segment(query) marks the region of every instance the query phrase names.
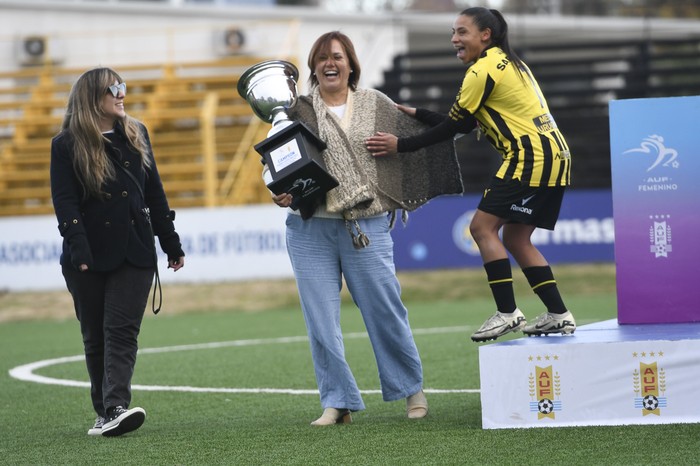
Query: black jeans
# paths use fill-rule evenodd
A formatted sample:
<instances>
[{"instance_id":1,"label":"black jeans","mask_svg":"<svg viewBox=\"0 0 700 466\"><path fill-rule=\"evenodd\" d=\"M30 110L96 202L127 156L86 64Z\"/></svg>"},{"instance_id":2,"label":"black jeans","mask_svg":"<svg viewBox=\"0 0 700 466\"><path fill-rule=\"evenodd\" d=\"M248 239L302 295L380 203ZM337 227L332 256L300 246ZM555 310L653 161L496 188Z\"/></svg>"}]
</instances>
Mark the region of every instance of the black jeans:
<instances>
[{"instance_id":1,"label":"black jeans","mask_svg":"<svg viewBox=\"0 0 700 466\"><path fill-rule=\"evenodd\" d=\"M118 406L128 407L131 400L131 380L133 375L138 347L137 341L154 273L154 268L137 268L125 263L116 270L109 272L80 272L68 266L61 267L68 288L73 298L76 314L79 321L83 340L87 368L91 383L91 395L93 406L98 415L105 416L107 409Z\"/></svg>"}]
</instances>

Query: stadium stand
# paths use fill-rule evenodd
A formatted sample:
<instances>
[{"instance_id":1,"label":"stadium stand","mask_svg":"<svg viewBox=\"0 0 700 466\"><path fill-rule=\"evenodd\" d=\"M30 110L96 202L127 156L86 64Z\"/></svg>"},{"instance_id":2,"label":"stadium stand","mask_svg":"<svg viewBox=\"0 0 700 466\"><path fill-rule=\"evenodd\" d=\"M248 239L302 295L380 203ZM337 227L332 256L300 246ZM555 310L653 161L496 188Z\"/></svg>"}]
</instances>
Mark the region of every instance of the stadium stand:
<instances>
[{"instance_id":1,"label":"stadium stand","mask_svg":"<svg viewBox=\"0 0 700 466\"><path fill-rule=\"evenodd\" d=\"M131 115L145 122L149 130L162 179L172 207L233 205L268 201L270 196L260 178L261 169L260 158L252 146L266 137L269 125L254 117L249 105L237 94L236 87L238 77L250 66L265 58L241 55L203 62L181 64L122 66L118 69L128 83L127 110ZM82 71L48 65L0 73L0 216L52 213L49 173L51 139L60 129L70 86Z\"/></svg>"},{"instance_id":2,"label":"stadium stand","mask_svg":"<svg viewBox=\"0 0 700 466\"><path fill-rule=\"evenodd\" d=\"M587 40L583 42L564 42L532 46L517 50L535 75L549 104L551 112L565 135L571 148L573 158L572 179L574 188L607 188L611 187L608 102L615 99L684 96L700 94L700 36L695 38L656 40ZM446 113L453 102L464 74L464 66L443 48L435 50L409 53L395 57L392 68L385 73L385 83L379 88L395 101ZM458 145L466 191L478 192L482 189L499 160L491 146L485 140L477 141L473 134L461 138Z\"/></svg>"},{"instance_id":3,"label":"stadium stand","mask_svg":"<svg viewBox=\"0 0 700 466\"><path fill-rule=\"evenodd\" d=\"M148 125L162 177L173 207L236 205L269 201L269 194L260 180L259 156L252 147L266 137L269 126L254 116L249 106L236 92L237 79L248 66L268 58L254 55L234 55L201 62L120 66L119 70L128 82L127 111ZM700 95L700 36L690 34L684 38L668 39L584 40L530 45L518 51L534 72L548 100L552 112L567 138L573 153L573 187L578 188L607 188L611 186L608 103L614 99ZM47 64L0 72L0 216L43 214L52 214L49 184L50 139L59 130L70 85L82 71ZM434 50L425 48L396 56L379 89L398 102L444 111L450 108L465 69L442 45ZM499 161L490 145L470 134L457 141L466 192L480 192Z\"/></svg>"}]
</instances>

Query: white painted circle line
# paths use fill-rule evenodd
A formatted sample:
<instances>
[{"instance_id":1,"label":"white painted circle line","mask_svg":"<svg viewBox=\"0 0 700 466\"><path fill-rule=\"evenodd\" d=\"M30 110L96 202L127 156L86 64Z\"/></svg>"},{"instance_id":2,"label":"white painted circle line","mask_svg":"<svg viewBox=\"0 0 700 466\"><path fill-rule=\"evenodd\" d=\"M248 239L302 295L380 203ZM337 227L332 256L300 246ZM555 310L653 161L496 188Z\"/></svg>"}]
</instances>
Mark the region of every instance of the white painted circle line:
<instances>
[{"instance_id":1,"label":"white painted circle line","mask_svg":"<svg viewBox=\"0 0 700 466\"><path fill-rule=\"evenodd\" d=\"M50 385L90 388L89 382L56 378L38 375L33 372L54 365L84 361L84 354L38 361L18 366L9 370L9 375L17 380ZM132 390L151 391L170 391L198 393L270 394L309 395L318 395L318 390L314 389L256 388L229 388L153 385L132 385ZM308 337L304 336L285 337L264 339L253 339L219 342L140 349L139 354L150 354L220 348L249 346L267 344L283 344L304 342L308 341ZM468 331L471 327L438 327L412 330L414 335L421 335L453 333ZM460 393L480 393L479 389L431 389L425 388L424 392L437 394ZM367 332L357 332L342 335L344 339L367 338ZM381 394L381 390L359 390L363 394Z\"/></svg>"}]
</instances>

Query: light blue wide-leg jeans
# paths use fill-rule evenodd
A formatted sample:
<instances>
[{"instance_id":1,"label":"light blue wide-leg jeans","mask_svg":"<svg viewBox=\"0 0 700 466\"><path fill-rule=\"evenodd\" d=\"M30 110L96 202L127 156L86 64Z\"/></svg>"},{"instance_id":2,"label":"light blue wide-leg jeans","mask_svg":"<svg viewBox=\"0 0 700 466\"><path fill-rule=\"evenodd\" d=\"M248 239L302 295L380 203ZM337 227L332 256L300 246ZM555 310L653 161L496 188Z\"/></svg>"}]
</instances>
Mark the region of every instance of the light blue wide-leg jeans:
<instances>
[{"instance_id":1,"label":"light blue wide-leg jeans","mask_svg":"<svg viewBox=\"0 0 700 466\"><path fill-rule=\"evenodd\" d=\"M298 215L290 214L287 219L287 246L298 287L301 304L310 342L311 351L322 408L344 408L357 411L365 408L353 374L346 361L340 322L340 292L344 275L350 293L361 312L373 348L378 369L383 399L389 401L401 399L417 392L423 387L422 366L409 324L407 311L400 298L400 286L396 277L393 259L393 241L390 235L389 220L384 216L359 220L360 226L371 242L369 246L359 250L354 248L344 221L340 219L318 218L303 220Z\"/></svg>"}]
</instances>

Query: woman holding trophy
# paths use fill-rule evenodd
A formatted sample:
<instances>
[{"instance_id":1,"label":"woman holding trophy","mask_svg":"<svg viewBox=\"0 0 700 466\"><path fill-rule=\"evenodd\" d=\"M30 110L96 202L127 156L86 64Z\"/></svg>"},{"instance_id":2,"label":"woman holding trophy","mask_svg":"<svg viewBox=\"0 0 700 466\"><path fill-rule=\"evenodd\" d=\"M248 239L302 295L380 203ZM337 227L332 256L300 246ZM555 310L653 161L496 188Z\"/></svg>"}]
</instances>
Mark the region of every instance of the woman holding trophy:
<instances>
[{"instance_id":1,"label":"woman holding trophy","mask_svg":"<svg viewBox=\"0 0 700 466\"><path fill-rule=\"evenodd\" d=\"M406 399L407 418L424 418L429 410L423 391L422 365L409 323L407 310L402 302L393 259L393 243L390 233L399 209L405 212L415 209L437 195L462 192L462 184L453 144L447 143L431 148L430 156L424 151L416 152L412 158L375 158L365 149L364 140L376 132L392 130L408 135L420 132L425 126L400 112L389 98L377 91L358 88L361 68L351 40L345 34L335 31L321 35L313 45L308 58L310 73L310 95L301 96L288 110L290 119L302 122L317 134L326 145L321 154L326 169L340 184L311 203L295 208L293 196L288 193L273 195L273 201L281 207L290 208L286 223L287 248L297 283L301 305L307 328L323 414L310 424L317 426L351 422L351 412L363 410L365 406L354 376L346 360L340 323L341 291L343 277L355 303L360 309L375 355L383 399L387 401Z\"/></svg>"}]
</instances>

